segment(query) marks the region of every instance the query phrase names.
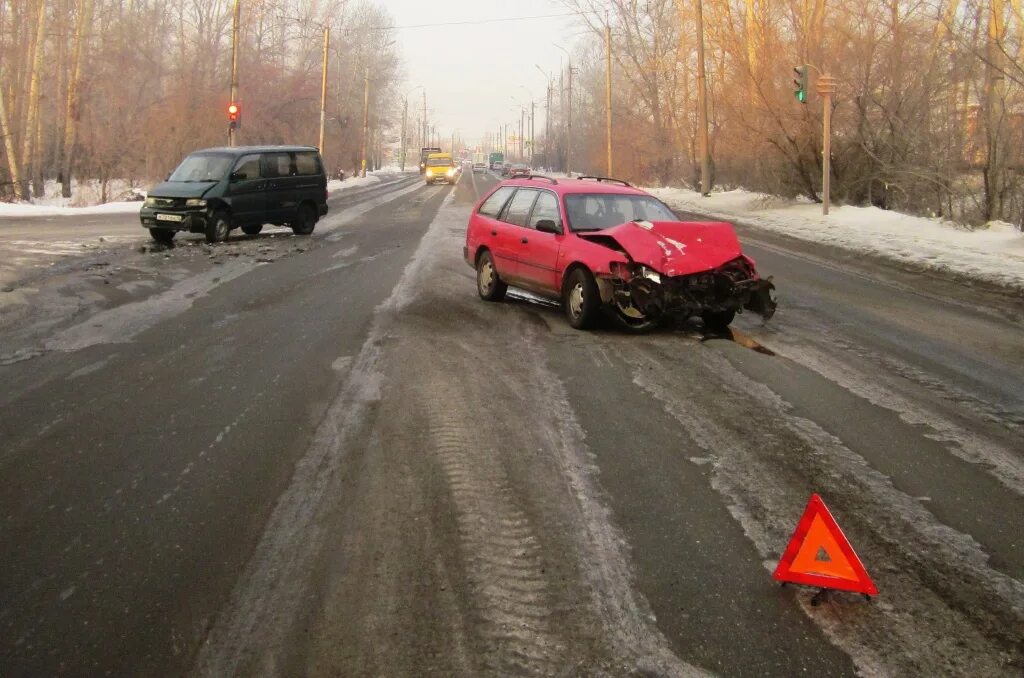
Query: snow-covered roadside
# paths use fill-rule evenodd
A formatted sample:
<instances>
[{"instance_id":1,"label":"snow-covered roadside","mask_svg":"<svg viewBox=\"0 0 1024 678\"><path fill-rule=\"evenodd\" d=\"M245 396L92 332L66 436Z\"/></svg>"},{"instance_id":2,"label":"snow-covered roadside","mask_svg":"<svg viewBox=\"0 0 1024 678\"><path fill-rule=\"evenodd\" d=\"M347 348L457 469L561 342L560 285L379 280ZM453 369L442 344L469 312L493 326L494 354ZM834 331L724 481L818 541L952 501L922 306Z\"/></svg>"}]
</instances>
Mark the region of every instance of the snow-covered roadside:
<instances>
[{"instance_id":1,"label":"snow-covered roadside","mask_svg":"<svg viewBox=\"0 0 1024 678\"><path fill-rule=\"evenodd\" d=\"M652 188L647 190L676 209L728 220L806 240L871 254L918 267L944 271L1000 285L1024 292L1024 234L1007 223L995 222L986 229L970 231L943 220L912 216L871 207L836 206L828 217L821 215L821 205L787 200L741 190L720 192L704 198L692 190L675 188Z\"/></svg>"},{"instance_id":2,"label":"snow-covered roadside","mask_svg":"<svg viewBox=\"0 0 1024 678\"><path fill-rule=\"evenodd\" d=\"M48 217L57 216L83 216L103 214L121 214L138 212L142 205L142 201L117 201L88 206L70 206L66 204L70 199L61 199L49 197L28 202L8 203L0 202L0 218ZM349 178L343 181L333 180L328 181L328 191L331 195L361 187L378 185L391 175L402 174L397 168L386 168L374 173L370 173L365 177ZM141 195L145 195L147 191L135 188Z\"/></svg>"}]
</instances>

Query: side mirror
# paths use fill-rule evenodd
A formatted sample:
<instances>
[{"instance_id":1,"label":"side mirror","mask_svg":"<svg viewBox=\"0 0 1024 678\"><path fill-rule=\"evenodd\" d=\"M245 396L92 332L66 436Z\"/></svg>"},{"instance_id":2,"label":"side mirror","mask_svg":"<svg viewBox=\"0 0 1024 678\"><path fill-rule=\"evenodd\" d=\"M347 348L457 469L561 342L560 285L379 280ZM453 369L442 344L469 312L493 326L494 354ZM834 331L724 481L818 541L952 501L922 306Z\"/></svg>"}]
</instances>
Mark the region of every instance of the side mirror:
<instances>
[{"instance_id":1,"label":"side mirror","mask_svg":"<svg viewBox=\"0 0 1024 678\"><path fill-rule=\"evenodd\" d=\"M230 183L234 183L245 180L247 178L245 174L240 172L231 172L229 179Z\"/></svg>"},{"instance_id":2,"label":"side mirror","mask_svg":"<svg viewBox=\"0 0 1024 678\"><path fill-rule=\"evenodd\" d=\"M537 222L535 227L537 231L554 234L561 234L561 231L555 221L548 219L542 219Z\"/></svg>"}]
</instances>

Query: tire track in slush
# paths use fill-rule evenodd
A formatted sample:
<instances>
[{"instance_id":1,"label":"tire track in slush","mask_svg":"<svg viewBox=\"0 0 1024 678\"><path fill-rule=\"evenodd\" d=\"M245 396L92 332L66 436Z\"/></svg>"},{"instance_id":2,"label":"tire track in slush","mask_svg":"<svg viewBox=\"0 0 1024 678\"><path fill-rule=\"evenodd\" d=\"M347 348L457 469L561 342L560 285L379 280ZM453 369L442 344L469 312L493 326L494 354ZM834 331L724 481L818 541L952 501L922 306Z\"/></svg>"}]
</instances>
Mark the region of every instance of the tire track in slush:
<instances>
[{"instance_id":1,"label":"tire track in slush","mask_svg":"<svg viewBox=\"0 0 1024 678\"><path fill-rule=\"evenodd\" d=\"M479 622L475 631L484 647L485 669L496 675L552 675L559 672L566 644L552 627L549 588L541 557L541 547L526 513L517 506L515 494L500 463L486 442L474 439L474 430L459 413L471 412L459 390L451 387L442 373L429 380L431 387L418 401L426 404L432 448L445 475L456 515L461 553L473 597L474 612Z\"/></svg>"}]
</instances>

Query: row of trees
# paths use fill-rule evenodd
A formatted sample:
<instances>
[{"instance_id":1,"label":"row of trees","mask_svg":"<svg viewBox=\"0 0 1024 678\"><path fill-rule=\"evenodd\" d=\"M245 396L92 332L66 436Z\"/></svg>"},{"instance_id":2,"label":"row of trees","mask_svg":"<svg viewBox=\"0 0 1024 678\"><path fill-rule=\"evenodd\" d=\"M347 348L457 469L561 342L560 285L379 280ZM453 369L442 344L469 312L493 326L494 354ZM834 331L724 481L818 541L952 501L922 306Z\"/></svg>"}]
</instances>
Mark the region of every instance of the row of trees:
<instances>
[{"instance_id":1,"label":"row of trees","mask_svg":"<svg viewBox=\"0 0 1024 678\"><path fill-rule=\"evenodd\" d=\"M807 105L794 98L792 67L805 63L838 79L839 89L833 100L832 197L842 202L944 216L970 224L999 219L1022 223L1022 143L1024 139L1024 74L1020 52L1024 21L1020 0L868 0L842 3L823 0L703 0L713 183L820 200L822 103L812 87ZM574 61L573 168L605 169L605 72L603 36L606 16L612 32L615 174L644 183L699 183L698 124L695 0L566 0L592 28L593 36ZM552 105L553 145L564 162L566 147L566 94L564 86Z\"/></svg>"},{"instance_id":2,"label":"row of trees","mask_svg":"<svg viewBox=\"0 0 1024 678\"><path fill-rule=\"evenodd\" d=\"M233 0L0 0L0 199L27 198L41 194L45 179L60 179L64 196L71 196L72 176L93 179L132 178L148 182L166 175L185 154L196 148L226 144L231 60ZM388 13L374 0L242 0L239 40L240 119L239 143L318 143L323 26L331 28L325 160L329 168L358 167L362 134L364 75L369 69L371 150L378 148L383 132L397 122L386 102L394 99L401 73Z\"/></svg>"}]
</instances>

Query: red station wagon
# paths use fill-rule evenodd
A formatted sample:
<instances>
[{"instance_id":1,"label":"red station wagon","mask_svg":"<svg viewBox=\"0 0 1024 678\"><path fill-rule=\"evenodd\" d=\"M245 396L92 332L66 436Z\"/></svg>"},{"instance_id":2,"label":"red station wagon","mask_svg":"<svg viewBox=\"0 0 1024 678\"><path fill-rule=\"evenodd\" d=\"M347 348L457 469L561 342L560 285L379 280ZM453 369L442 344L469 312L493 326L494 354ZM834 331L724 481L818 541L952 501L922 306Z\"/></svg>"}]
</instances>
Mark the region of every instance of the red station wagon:
<instances>
[{"instance_id":1,"label":"red station wagon","mask_svg":"<svg viewBox=\"0 0 1024 678\"><path fill-rule=\"evenodd\" d=\"M561 302L567 319L575 329L590 328L600 312L607 312L630 331L646 331L669 316L700 316L708 328L723 329L745 308L768 318L775 312L774 284L758 275L753 260L743 254L732 225L719 222L681 222L663 202L623 181L601 177L561 179L532 175L502 182L476 205L468 225L464 255L467 263L476 269L478 293L486 301L502 300L509 284Z\"/></svg>"}]
</instances>

